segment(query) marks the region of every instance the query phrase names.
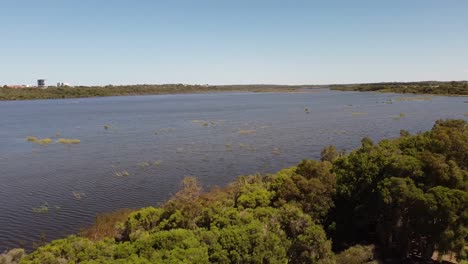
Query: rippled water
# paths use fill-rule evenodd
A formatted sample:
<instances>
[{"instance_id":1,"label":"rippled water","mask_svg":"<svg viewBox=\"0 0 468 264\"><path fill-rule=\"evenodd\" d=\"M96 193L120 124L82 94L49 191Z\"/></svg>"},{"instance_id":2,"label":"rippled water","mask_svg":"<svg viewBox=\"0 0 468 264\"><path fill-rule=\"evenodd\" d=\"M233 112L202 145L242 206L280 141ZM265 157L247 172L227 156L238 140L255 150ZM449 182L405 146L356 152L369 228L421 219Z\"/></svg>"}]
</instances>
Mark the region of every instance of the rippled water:
<instances>
[{"instance_id":1,"label":"rippled water","mask_svg":"<svg viewBox=\"0 0 468 264\"><path fill-rule=\"evenodd\" d=\"M434 121L441 118L456 118L467 119L468 106L461 97L434 97L427 101L400 101L395 99L408 95L346 92L322 90L308 93L232 93L119 97L80 99L0 102L0 251L17 246L29 247L42 236L49 240L71 234L92 223L96 213L127 207L142 207L162 202L178 189L181 178L190 175L197 176L204 186L224 185L239 175L260 172L273 172L285 167L297 164L302 158L318 158L321 148L330 144L349 150L358 146L363 135L376 139L398 136L401 128L414 132L430 129ZM54 144L42 146L25 141L27 136L54 137L59 132L61 137L81 139L81 143L77 145ZM44 205L50 209L47 213L34 212L33 208L37 208ZM117 176L126 170L130 176ZM401 113L406 113L405 117L395 118ZM106 131L104 125L111 125Z\"/></svg>"}]
</instances>

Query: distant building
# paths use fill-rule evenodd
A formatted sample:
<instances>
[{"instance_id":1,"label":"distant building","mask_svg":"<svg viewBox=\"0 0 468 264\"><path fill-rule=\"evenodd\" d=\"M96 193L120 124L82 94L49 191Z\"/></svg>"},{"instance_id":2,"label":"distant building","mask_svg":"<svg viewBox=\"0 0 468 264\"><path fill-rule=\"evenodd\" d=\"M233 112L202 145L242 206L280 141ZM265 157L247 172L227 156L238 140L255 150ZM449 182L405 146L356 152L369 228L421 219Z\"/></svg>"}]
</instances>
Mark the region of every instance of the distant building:
<instances>
[{"instance_id":1,"label":"distant building","mask_svg":"<svg viewBox=\"0 0 468 264\"><path fill-rule=\"evenodd\" d=\"M44 88L46 85L46 80L44 79L38 79L37 82L37 86L41 88Z\"/></svg>"},{"instance_id":2,"label":"distant building","mask_svg":"<svg viewBox=\"0 0 468 264\"><path fill-rule=\"evenodd\" d=\"M11 88L19 89L23 88L27 88L30 86L26 85L5 85L6 87Z\"/></svg>"},{"instance_id":3,"label":"distant building","mask_svg":"<svg viewBox=\"0 0 468 264\"><path fill-rule=\"evenodd\" d=\"M57 87L70 87L72 86L68 83L64 82L58 82L57 85Z\"/></svg>"}]
</instances>

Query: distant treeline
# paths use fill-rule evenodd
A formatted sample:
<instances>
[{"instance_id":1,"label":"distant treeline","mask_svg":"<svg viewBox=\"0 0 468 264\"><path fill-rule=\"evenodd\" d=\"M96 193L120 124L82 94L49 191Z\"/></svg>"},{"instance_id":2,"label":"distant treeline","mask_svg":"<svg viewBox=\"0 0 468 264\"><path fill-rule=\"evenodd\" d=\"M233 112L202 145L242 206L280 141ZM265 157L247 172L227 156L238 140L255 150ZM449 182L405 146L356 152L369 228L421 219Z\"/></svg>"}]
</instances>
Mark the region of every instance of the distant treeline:
<instances>
[{"instance_id":1,"label":"distant treeline","mask_svg":"<svg viewBox=\"0 0 468 264\"><path fill-rule=\"evenodd\" d=\"M374 83L358 84L336 85L332 85L329 87L333 90L352 91L369 91L386 92L403 93L426 94L456 95L468 95L468 81L456 81L446 82L427 81L423 82L396 82Z\"/></svg>"},{"instance_id":2,"label":"distant treeline","mask_svg":"<svg viewBox=\"0 0 468 264\"><path fill-rule=\"evenodd\" d=\"M0 100L22 100L45 99L74 98L94 97L113 96L143 95L162 94L202 93L211 92L292 92L305 87L305 86L269 85L226 85L218 86L196 85L170 84L165 84L161 85L130 85L114 86L110 85L106 86L87 86L65 87L49 87L44 89L38 88L20 88L20 89L4 87L0 88Z\"/></svg>"},{"instance_id":3,"label":"distant treeline","mask_svg":"<svg viewBox=\"0 0 468 264\"><path fill-rule=\"evenodd\" d=\"M14 249L0 256L0 263L13 263L13 259L21 263L175 263L220 264L239 263L250 264L281 263L304 264L365 264L390 263L430 263L434 253L451 255L463 264L468 257L468 124L465 120L438 120L430 131L413 135L403 129L399 138L374 143L370 138L363 138L361 147L347 154L330 145L322 150L321 160L304 160L294 167L285 169L273 174L241 176L225 187L204 192L195 178L190 177L183 180L183 188L168 201L158 207L150 207L98 217L95 225L81 236L71 236L44 244L25 257L23 249Z\"/></svg>"}]
</instances>

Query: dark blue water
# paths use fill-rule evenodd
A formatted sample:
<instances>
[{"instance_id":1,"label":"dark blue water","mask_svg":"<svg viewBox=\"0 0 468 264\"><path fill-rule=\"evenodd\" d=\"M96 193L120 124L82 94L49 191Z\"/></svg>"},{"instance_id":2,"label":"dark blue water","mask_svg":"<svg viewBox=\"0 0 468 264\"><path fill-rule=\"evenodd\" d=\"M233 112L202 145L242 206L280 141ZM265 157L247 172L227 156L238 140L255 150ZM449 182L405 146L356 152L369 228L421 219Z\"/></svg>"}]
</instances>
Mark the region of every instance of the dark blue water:
<instances>
[{"instance_id":1,"label":"dark blue water","mask_svg":"<svg viewBox=\"0 0 468 264\"><path fill-rule=\"evenodd\" d=\"M161 203L177 190L181 179L186 176L197 176L204 186L223 185L233 180L236 176L261 172L273 172L285 167L297 164L302 158L318 158L321 148L330 144L349 150L358 147L362 136L369 136L375 140L398 136L401 129L417 132L430 129L436 119L455 118L467 119L468 105L463 97L436 97L423 101L400 101L395 99L409 95L321 91L306 93L233 93L116 97L80 99L24 101L0 101L0 251L17 246L29 247L42 236L49 240L71 234L92 223L96 213L127 207L135 208ZM27 136L56 138L58 132L60 137L80 139L82 143L75 145L52 144L43 146L26 141ZM39 206L48 207L48 212L34 212ZM117 176L126 171L130 176ZM402 112L406 117L396 118ZM111 125L106 131L104 125Z\"/></svg>"}]
</instances>

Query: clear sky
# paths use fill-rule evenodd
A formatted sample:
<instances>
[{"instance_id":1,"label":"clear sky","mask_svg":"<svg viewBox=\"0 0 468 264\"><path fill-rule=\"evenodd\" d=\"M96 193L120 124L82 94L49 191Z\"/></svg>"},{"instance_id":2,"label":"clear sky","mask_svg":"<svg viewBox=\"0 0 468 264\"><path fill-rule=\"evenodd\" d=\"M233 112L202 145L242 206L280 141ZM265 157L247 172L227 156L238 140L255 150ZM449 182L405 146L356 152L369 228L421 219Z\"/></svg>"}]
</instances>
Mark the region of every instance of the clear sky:
<instances>
[{"instance_id":1,"label":"clear sky","mask_svg":"<svg viewBox=\"0 0 468 264\"><path fill-rule=\"evenodd\" d=\"M436 80L468 80L468 1L462 0L352 0L332 1L294 0L124 0L0 0L0 84L34 84L37 78L49 79L49 83L65 82L84 85L154 83L221 84L275 83L282 84L312 84L393 81Z\"/></svg>"}]
</instances>

